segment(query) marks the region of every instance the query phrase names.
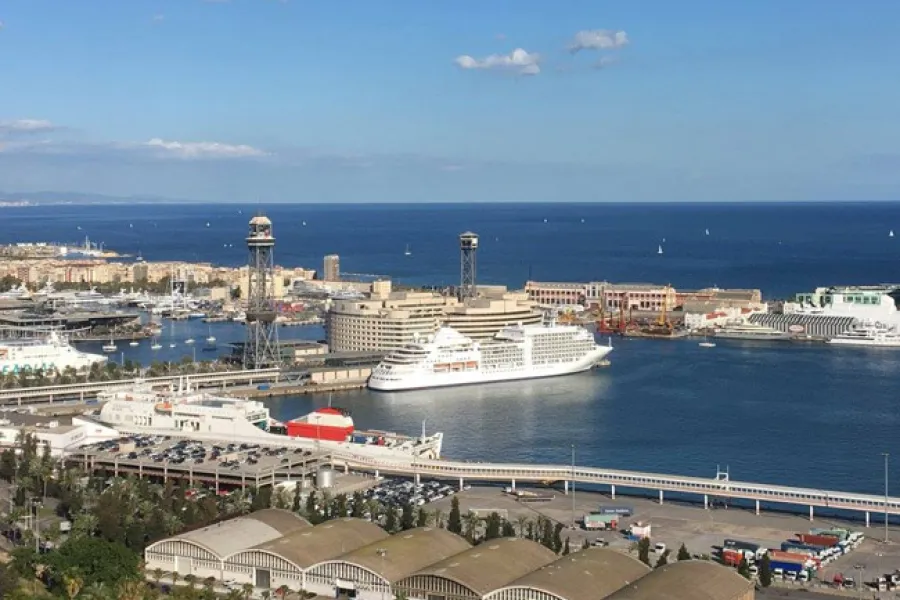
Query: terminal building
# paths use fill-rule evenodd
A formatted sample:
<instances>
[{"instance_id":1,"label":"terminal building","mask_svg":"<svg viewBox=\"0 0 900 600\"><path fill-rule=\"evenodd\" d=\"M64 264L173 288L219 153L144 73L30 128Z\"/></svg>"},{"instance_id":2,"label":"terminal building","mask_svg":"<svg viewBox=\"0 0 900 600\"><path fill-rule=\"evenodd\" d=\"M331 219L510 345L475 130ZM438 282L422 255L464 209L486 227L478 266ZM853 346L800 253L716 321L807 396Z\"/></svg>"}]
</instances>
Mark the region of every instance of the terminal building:
<instances>
[{"instance_id":1,"label":"terminal building","mask_svg":"<svg viewBox=\"0 0 900 600\"><path fill-rule=\"evenodd\" d=\"M377 525L363 519L343 518L313 526L288 510L267 509L153 543L144 551L147 574L157 569L178 574L182 582L186 575L255 586L255 593L272 592L284 586L325 597L376 600L404 595L411 600L660 600L754 600L754 585L731 569L705 561L683 561L653 570L629 555L606 548L591 548L560 557L536 542L520 538L499 538L472 547L465 539L444 529L422 527L389 535Z\"/></svg>"},{"instance_id":2,"label":"terminal building","mask_svg":"<svg viewBox=\"0 0 900 600\"><path fill-rule=\"evenodd\" d=\"M328 346L332 352L365 351L386 352L434 334L441 325L451 327L476 340L492 339L503 327L520 324L537 324L542 322L543 314L523 292L508 292L503 286L478 286L478 296L461 303L457 298L430 292L393 292L388 281L379 281L369 296L362 299L333 300L326 319L326 331Z\"/></svg>"}]
</instances>

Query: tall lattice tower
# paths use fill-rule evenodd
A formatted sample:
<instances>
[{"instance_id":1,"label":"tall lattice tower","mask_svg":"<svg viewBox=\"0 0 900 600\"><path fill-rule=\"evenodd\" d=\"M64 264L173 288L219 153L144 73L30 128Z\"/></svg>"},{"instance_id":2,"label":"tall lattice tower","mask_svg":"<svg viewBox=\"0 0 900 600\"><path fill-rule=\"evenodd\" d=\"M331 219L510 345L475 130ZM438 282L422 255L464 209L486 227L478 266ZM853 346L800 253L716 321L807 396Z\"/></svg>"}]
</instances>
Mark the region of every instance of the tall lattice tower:
<instances>
[{"instance_id":1,"label":"tall lattice tower","mask_svg":"<svg viewBox=\"0 0 900 600\"><path fill-rule=\"evenodd\" d=\"M274 269L273 252L275 240L272 234L272 221L261 214L252 218L249 223L249 233L246 239L249 252L248 289L246 319L246 340L243 356L243 365L245 369L259 369L277 366L280 362L280 351L278 342L274 298Z\"/></svg>"},{"instance_id":2,"label":"tall lattice tower","mask_svg":"<svg viewBox=\"0 0 900 600\"><path fill-rule=\"evenodd\" d=\"M478 246L478 235L471 232L466 232L459 235L460 245L460 262L461 274L460 285L458 293L459 300L463 301L468 298L474 298L476 295L476 254Z\"/></svg>"}]
</instances>

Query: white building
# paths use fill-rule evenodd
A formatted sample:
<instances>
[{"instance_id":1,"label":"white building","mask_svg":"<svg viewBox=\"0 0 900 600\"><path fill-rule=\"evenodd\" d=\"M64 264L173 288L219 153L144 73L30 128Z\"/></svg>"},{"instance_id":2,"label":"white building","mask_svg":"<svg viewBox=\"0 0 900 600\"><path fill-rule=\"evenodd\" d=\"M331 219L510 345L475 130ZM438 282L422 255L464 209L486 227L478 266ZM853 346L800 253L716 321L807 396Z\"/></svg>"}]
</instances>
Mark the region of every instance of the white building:
<instances>
[{"instance_id":1,"label":"white building","mask_svg":"<svg viewBox=\"0 0 900 600\"><path fill-rule=\"evenodd\" d=\"M85 417L47 417L15 412L0 413L0 448L15 447L21 431L33 435L38 441L39 445L48 444L52 455L59 456L86 445L119 438L119 431Z\"/></svg>"}]
</instances>

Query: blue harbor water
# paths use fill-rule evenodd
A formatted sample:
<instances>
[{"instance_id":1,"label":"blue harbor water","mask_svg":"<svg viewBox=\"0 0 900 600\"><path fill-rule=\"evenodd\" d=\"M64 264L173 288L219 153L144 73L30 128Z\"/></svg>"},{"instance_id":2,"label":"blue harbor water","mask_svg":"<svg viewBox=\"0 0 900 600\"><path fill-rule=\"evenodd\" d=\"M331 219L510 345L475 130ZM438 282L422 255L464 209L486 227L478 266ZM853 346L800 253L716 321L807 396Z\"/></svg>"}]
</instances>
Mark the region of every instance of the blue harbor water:
<instances>
[{"instance_id":1,"label":"blue harbor water","mask_svg":"<svg viewBox=\"0 0 900 600\"><path fill-rule=\"evenodd\" d=\"M579 464L709 476L728 465L732 478L876 493L883 492L883 451L900 461L898 394L900 387L900 351L721 341L716 348L699 348L696 341L616 340L611 367L574 377L395 394L377 394L364 391L335 394L334 403L352 410L357 426L415 433L425 428L446 432L445 455L480 460L567 462L574 443ZM520 287L529 275L538 280L652 281L687 288L706 286L762 288L766 298L787 296L822 285L875 283L900 280L900 238L888 238L889 229L900 231L900 204L768 205L571 205L403 206L264 206L274 223L278 264L320 267L323 254L339 253L343 271L387 275L408 284L452 284L458 277L457 235L468 228L482 235L477 265L479 281ZM255 206L133 206L115 207L66 206L4 209L0 241L76 241L86 235L116 250L155 260L178 259L236 265L244 261L243 236ZM188 322L165 328L160 352L119 342L128 359L176 359L194 352L182 340L194 336L199 359L209 330L204 323ZM328 403L326 395L270 399L274 418L288 419ZM243 337L242 327L231 324L212 324L220 348ZM320 338L322 328L279 329L286 336ZM413 256L402 254L408 243Z\"/></svg>"}]
</instances>

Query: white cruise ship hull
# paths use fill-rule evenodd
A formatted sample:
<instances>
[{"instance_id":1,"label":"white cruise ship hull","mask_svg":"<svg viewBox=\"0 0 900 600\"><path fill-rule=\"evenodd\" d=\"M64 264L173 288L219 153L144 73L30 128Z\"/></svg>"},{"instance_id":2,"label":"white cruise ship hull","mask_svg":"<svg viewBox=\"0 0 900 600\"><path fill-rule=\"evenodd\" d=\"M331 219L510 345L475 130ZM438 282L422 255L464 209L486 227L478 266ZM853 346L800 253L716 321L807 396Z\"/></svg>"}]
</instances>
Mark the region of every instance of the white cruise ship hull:
<instances>
[{"instance_id":1,"label":"white cruise ship hull","mask_svg":"<svg viewBox=\"0 0 900 600\"><path fill-rule=\"evenodd\" d=\"M435 372L429 369L423 369L400 376L394 375L390 378L382 375L374 374L367 380L369 389L388 392L490 383L519 380L562 376L586 371L597 365L612 351L612 347L599 346L578 360L569 362L527 367L519 369L485 371L480 369L456 372Z\"/></svg>"},{"instance_id":2,"label":"white cruise ship hull","mask_svg":"<svg viewBox=\"0 0 900 600\"><path fill-rule=\"evenodd\" d=\"M880 340L862 339L851 339L833 338L828 340L828 344L842 346L865 347L892 348L900 348L900 339L884 339Z\"/></svg>"}]
</instances>

